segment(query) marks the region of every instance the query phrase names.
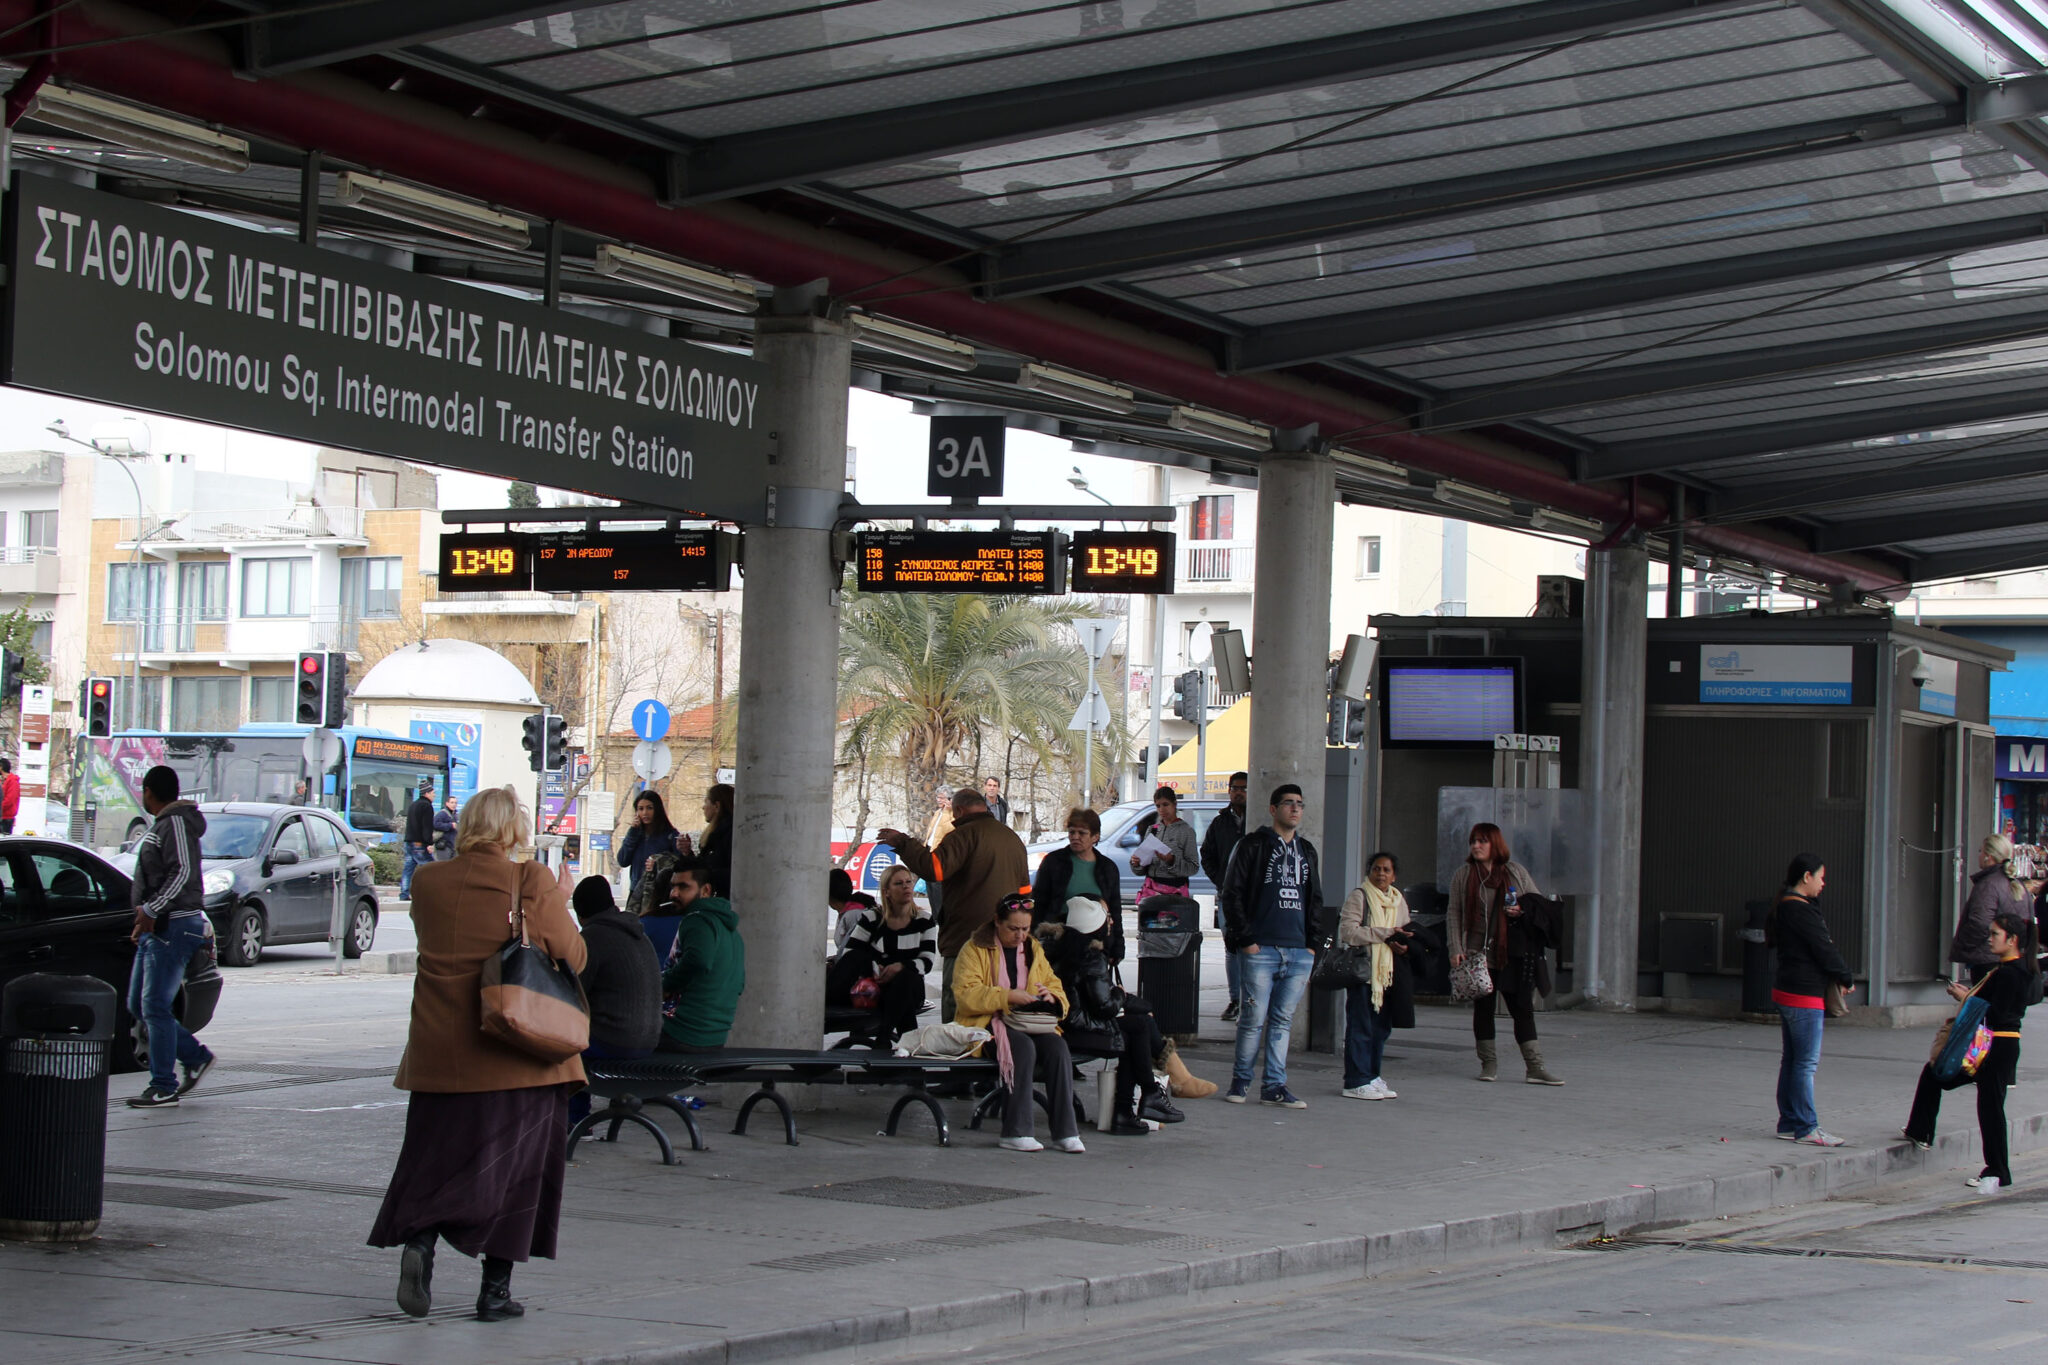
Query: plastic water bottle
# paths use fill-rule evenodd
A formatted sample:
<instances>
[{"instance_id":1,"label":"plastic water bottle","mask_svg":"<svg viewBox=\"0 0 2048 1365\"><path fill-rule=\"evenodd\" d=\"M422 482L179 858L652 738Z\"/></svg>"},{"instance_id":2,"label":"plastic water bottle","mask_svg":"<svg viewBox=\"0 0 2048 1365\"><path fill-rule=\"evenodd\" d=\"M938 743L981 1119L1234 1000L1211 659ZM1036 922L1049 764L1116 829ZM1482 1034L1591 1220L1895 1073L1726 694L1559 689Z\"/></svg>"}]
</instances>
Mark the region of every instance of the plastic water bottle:
<instances>
[{"instance_id":1,"label":"plastic water bottle","mask_svg":"<svg viewBox=\"0 0 2048 1365\"><path fill-rule=\"evenodd\" d=\"M1517 909L1519 900L1518 888L1511 883L1506 889L1504 895L1504 907L1511 912Z\"/></svg>"}]
</instances>

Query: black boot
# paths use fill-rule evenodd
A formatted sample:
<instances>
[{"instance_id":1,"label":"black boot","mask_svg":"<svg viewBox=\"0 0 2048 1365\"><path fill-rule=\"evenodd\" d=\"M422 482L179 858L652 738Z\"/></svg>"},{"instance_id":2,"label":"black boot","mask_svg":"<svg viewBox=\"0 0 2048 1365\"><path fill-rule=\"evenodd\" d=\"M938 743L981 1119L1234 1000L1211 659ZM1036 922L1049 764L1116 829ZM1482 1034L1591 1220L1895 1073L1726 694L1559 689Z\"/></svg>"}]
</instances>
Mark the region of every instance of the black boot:
<instances>
[{"instance_id":1,"label":"black boot","mask_svg":"<svg viewBox=\"0 0 2048 1365\"><path fill-rule=\"evenodd\" d=\"M505 1259L487 1256L483 1260L482 1283L477 1303L476 1316L480 1321L493 1322L523 1316L524 1306L510 1298L510 1282L513 1262Z\"/></svg>"},{"instance_id":2,"label":"black boot","mask_svg":"<svg viewBox=\"0 0 2048 1365\"><path fill-rule=\"evenodd\" d=\"M1139 1113L1141 1117L1168 1124L1181 1122L1186 1118L1185 1113L1172 1103L1166 1088L1155 1082L1145 1090Z\"/></svg>"},{"instance_id":3,"label":"black boot","mask_svg":"<svg viewBox=\"0 0 2048 1365\"><path fill-rule=\"evenodd\" d=\"M1112 1113L1111 1134L1121 1136L1149 1136L1152 1130L1139 1118L1136 1093L1119 1086L1116 1103Z\"/></svg>"},{"instance_id":4,"label":"black boot","mask_svg":"<svg viewBox=\"0 0 2048 1365\"><path fill-rule=\"evenodd\" d=\"M402 1250L400 1279L396 1298L402 1310L412 1317L425 1317L431 1308L431 1285L434 1257L438 1236L436 1232L430 1230L413 1236L406 1241Z\"/></svg>"}]
</instances>

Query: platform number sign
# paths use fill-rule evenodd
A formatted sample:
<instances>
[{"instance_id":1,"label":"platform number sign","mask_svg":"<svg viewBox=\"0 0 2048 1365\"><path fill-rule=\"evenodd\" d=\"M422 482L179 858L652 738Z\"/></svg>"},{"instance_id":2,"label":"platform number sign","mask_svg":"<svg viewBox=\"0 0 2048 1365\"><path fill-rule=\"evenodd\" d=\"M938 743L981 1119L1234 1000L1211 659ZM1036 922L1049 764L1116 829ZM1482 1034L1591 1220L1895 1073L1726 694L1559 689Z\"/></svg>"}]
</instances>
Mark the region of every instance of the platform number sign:
<instances>
[{"instance_id":1,"label":"platform number sign","mask_svg":"<svg viewBox=\"0 0 2048 1365\"><path fill-rule=\"evenodd\" d=\"M930 419L927 496L948 497L977 497L1001 495L1004 483L1005 422L1001 416L948 417L936 416Z\"/></svg>"}]
</instances>

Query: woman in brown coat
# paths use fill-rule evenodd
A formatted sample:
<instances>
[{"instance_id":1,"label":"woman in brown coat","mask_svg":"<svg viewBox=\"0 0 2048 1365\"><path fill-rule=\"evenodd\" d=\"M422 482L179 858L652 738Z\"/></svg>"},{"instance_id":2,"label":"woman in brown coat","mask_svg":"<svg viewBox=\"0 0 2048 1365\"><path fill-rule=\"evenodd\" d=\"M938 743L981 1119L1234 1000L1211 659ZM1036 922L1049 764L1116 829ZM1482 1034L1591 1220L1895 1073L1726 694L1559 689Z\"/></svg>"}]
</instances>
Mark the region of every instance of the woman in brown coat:
<instances>
[{"instance_id":1,"label":"woman in brown coat","mask_svg":"<svg viewBox=\"0 0 2048 1365\"><path fill-rule=\"evenodd\" d=\"M522 1315L523 1307L510 1299L511 1266L532 1256L554 1257L565 1170L568 1098L585 1083L580 1057L550 1064L483 1034L481 1026L481 966L508 941L514 895L525 907L529 941L579 973L587 962L584 943L554 876L540 863L512 861L532 824L510 792L494 787L477 793L461 810L453 860L424 865L415 873L412 914L418 941L418 962L408 1044L394 1084L410 1092L404 1144L368 1244L403 1247L397 1303L413 1317L429 1312L433 1254L439 1239L484 1262L476 1316L488 1322Z\"/></svg>"}]
</instances>

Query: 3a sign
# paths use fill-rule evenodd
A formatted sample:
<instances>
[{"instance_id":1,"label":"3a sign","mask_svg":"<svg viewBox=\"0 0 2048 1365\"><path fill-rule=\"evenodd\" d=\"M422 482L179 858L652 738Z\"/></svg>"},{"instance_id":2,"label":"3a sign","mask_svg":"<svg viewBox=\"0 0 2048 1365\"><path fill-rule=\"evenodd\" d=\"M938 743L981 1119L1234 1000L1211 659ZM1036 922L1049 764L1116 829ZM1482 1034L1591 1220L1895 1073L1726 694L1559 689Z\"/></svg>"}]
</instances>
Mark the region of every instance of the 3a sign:
<instances>
[{"instance_id":1,"label":"3a sign","mask_svg":"<svg viewBox=\"0 0 2048 1365\"><path fill-rule=\"evenodd\" d=\"M930 430L927 496L970 497L997 496L1003 492L1006 425L1001 416L948 417L939 415L930 419Z\"/></svg>"}]
</instances>

